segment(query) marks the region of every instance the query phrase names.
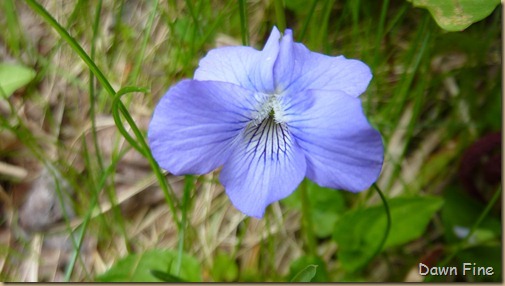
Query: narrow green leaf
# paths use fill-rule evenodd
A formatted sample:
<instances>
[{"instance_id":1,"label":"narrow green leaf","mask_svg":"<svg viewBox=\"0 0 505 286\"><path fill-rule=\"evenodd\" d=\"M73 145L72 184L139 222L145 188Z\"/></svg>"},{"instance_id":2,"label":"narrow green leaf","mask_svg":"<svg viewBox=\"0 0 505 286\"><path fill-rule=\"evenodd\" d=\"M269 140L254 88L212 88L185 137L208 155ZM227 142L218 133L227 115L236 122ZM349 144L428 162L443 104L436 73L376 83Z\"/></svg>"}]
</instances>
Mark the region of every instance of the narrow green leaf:
<instances>
[{"instance_id":1,"label":"narrow green leaf","mask_svg":"<svg viewBox=\"0 0 505 286\"><path fill-rule=\"evenodd\" d=\"M311 282L311 281L314 277L316 275L317 269L317 265L309 265L306 267L297 274L295 276L290 282Z\"/></svg>"},{"instance_id":2,"label":"narrow green leaf","mask_svg":"<svg viewBox=\"0 0 505 286\"><path fill-rule=\"evenodd\" d=\"M10 97L15 91L30 82L35 76L35 71L27 67L21 65L1 63L0 66L0 96Z\"/></svg>"},{"instance_id":3,"label":"narrow green leaf","mask_svg":"<svg viewBox=\"0 0 505 286\"><path fill-rule=\"evenodd\" d=\"M439 26L448 31L460 31L465 29L472 24L485 18L491 14L500 2L500 0L420 0L407 0L417 7L425 8L429 11Z\"/></svg>"}]
</instances>

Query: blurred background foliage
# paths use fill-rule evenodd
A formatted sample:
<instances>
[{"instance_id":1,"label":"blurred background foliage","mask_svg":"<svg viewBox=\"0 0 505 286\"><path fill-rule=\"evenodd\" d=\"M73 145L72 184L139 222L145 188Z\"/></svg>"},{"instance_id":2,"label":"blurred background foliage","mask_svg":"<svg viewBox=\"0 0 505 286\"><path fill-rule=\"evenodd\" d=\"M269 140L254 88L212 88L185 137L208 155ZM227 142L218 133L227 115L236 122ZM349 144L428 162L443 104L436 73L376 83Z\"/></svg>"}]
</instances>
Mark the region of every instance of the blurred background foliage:
<instances>
[{"instance_id":1,"label":"blurred background foliage","mask_svg":"<svg viewBox=\"0 0 505 286\"><path fill-rule=\"evenodd\" d=\"M502 282L501 160L502 94L501 6L498 0L422 1L302 0L199 1L165 0L143 1L122 0L28 1L0 0L0 213L0 279L6 281L238 281L246 282L267 281L383 281ZM369 120L382 134L386 148L384 167L378 184L388 199L392 221L391 230L382 251L376 252L386 227L386 213L378 195L372 189L356 194L322 188L307 180L308 196L298 191L268 209L264 220L247 218L232 207L217 179L219 171L200 177L176 177L165 173L169 188L162 189L142 143L153 108L169 86L184 78L191 78L199 60L213 47L246 43L261 49L273 26L292 28L296 39L314 51L360 59L370 66L375 77L361 98ZM418 263L434 266L460 266L464 262L495 268L493 276L418 276ZM47 15L54 18L71 37L64 37ZM117 97L116 90L132 86L122 98ZM90 57L83 62L78 46ZM121 129L133 138L125 142Z\"/></svg>"}]
</instances>

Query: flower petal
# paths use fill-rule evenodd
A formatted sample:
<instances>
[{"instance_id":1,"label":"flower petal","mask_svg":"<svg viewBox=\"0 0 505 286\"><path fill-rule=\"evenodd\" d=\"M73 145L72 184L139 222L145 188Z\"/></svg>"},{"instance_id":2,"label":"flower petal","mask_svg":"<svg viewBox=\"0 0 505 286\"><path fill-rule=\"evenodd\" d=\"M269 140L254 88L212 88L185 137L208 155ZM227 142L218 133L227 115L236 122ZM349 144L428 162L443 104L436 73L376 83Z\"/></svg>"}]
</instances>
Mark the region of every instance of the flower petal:
<instances>
[{"instance_id":1,"label":"flower petal","mask_svg":"<svg viewBox=\"0 0 505 286\"><path fill-rule=\"evenodd\" d=\"M199 67L195 72L194 79L199 80L207 80L220 81L232 83L239 85L247 89L266 93L274 91L273 71L273 67L278 54L280 34L278 30L274 27L266 44L263 50L259 51L249 47L224 47L211 50L199 63Z\"/></svg>"},{"instance_id":2,"label":"flower petal","mask_svg":"<svg viewBox=\"0 0 505 286\"><path fill-rule=\"evenodd\" d=\"M326 90L339 90L356 97L362 94L366 89L372 77L371 71L368 66L359 60L347 59L343 56L332 57L310 51L302 44L293 42L292 34L291 30L287 30L281 40L279 54L274 67L274 75L275 83L279 89L292 94L311 89Z\"/></svg>"},{"instance_id":3,"label":"flower petal","mask_svg":"<svg viewBox=\"0 0 505 286\"><path fill-rule=\"evenodd\" d=\"M257 103L252 93L234 84L221 82L185 80L172 87L158 103L149 126L148 135L149 143L155 159L165 169L176 175L187 174L203 174L211 171L224 163L230 154L230 147L234 139L245 127L250 120Z\"/></svg>"},{"instance_id":4,"label":"flower petal","mask_svg":"<svg viewBox=\"0 0 505 286\"><path fill-rule=\"evenodd\" d=\"M235 207L247 215L258 218L262 217L267 206L272 203L290 195L304 178L306 171L306 162L302 150L297 146L285 125L277 124L273 119L267 118L257 125L251 124L246 128L228 160L221 171L220 181L225 186L226 192Z\"/></svg>"},{"instance_id":5,"label":"flower petal","mask_svg":"<svg viewBox=\"0 0 505 286\"><path fill-rule=\"evenodd\" d=\"M289 129L300 146L304 150L307 161L307 172L306 176L321 186L357 192L367 189L379 176L382 166L384 150L380 133L373 129L367 121L363 113L360 100L342 92L334 92L312 90L284 98L282 103L286 108L283 118L287 123Z\"/></svg>"}]
</instances>

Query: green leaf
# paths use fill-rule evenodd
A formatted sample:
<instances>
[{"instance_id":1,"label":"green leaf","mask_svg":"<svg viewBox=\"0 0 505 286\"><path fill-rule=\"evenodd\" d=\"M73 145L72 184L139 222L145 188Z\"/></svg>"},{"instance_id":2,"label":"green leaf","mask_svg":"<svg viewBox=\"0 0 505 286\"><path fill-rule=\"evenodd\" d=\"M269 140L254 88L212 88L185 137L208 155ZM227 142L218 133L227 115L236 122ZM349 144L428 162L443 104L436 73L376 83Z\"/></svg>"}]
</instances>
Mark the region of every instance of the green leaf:
<instances>
[{"instance_id":1,"label":"green leaf","mask_svg":"<svg viewBox=\"0 0 505 286\"><path fill-rule=\"evenodd\" d=\"M311 282L315 275L316 275L318 265L309 265L303 269L297 274L295 276L290 282Z\"/></svg>"},{"instance_id":2,"label":"green leaf","mask_svg":"<svg viewBox=\"0 0 505 286\"><path fill-rule=\"evenodd\" d=\"M202 281L200 264L196 259L186 254L183 254L181 271L180 275L176 275L175 271L175 261L177 258L177 253L173 251L156 249L137 254L131 254L119 260L107 271L95 278L96 282L162 282L168 279L173 280L196 282Z\"/></svg>"},{"instance_id":3,"label":"green leaf","mask_svg":"<svg viewBox=\"0 0 505 286\"><path fill-rule=\"evenodd\" d=\"M10 97L16 90L30 82L34 78L36 73L31 69L21 65L1 63L0 66L0 97Z\"/></svg>"},{"instance_id":4,"label":"green leaf","mask_svg":"<svg viewBox=\"0 0 505 286\"><path fill-rule=\"evenodd\" d=\"M234 259L227 254L223 252L218 252L214 259L213 266L212 264L211 274L215 282L229 282L237 280L239 270L237 265Z\"/></svg>"},{"instance_id":5,"label":"green leaf","mask_svg":"<svg viewBox=\"0 0 505 286\"><path fill-rule=\"evenodd\" d=\"M465 192L459 188L455 187L449 187L444 192L445 203L441 211L441 219L444 226L444 232L446 241L453 243L457 242L465 236L462 230L466 229L468 232L484 209L485 205L478 200L471 197ZM472 236L469 241L469 243L479 243L493 238L497 238L501 237L502 225L499 218L489 214L481 223Z\"/></svg>"},{"instance_id":6,"label":"green leaf","mask_svg":"<svg viewBox=\"0 0 505 286\"><path fill-rule=\"evenodd\" d=\"M313 271L313 276L309 278L311 282L329 282L328 273L326 269L326 264L320 257L310 256L302 256L292 262L290 266L290 270L287 281L297 282L303 282L300 280L295 280L309 277L309 274ZM317 272L315 268L312 271L310 265L311 267L317 267ZM303 278L298 276L303 273ZM302 281L307 282L309 281Z\"/></svg>"},{"instance_id":7,"label":"green leaf","mask_svg":"<svg viewBox=\"0 0 505 286\"><path fill-rule=\"evenodd\" d=\"M156 270L151 270L150 273L155 277L159 279L164 282L187 282L169 273Z\"/></svg>"},{"instance_id":8,"label":"green leaf","mask_svg":"<svg viewBox=\"0 0 505 286\"><path fill-rule=\"evenodd\" d=\"M344 269L351 271L356 270L364 266L375 252L385 232L387 220L383 205L379 205L361 209L353 210L343 215L336 224L333 236L334 240L338 243L339 249L338 255ZM442 206L443 200L436 197L399 197L388 200L392 221L390 234L385 243L384 248L400 245L416 239L422 235L435 212Z\"/></svg>"},{"instance_id":9,"label":"green leaf","mask_svg":"<svg viewBox=\"0 0 505 286\"><path fill-rule=\"evenodd\" d=\"M476 267L492 267L493 269L494 275L486 276L485 275L473 276L473 273L471 271L467 271L465 276L467 276L470 282L502 282L502 247L500 242L498 245L492 246L481 246L469 248L462 251L458 253L457 257L460 263L460 267L464 263L476 263Z\"/></svg>"},{"instance_id":10,"label":"green leaf","mask_svg":"<svg viewBox=\"0 0 505 286\"><path fill-rule=\"evenodd\" d=\"M417 7L426 8L431 14L440 27L448 31L460 31L465 29L472 24L485 18L493 12L496 7L500 2L500 0L407 0Z\"/></svg>"}]
</instances>

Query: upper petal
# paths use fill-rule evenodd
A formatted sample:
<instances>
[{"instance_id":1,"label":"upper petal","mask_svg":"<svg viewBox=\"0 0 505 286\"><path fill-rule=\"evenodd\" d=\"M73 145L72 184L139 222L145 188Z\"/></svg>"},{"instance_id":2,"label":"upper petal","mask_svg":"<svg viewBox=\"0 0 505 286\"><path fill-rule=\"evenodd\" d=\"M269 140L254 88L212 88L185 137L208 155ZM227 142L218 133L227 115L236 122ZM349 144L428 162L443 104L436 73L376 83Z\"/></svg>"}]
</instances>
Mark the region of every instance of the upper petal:
<instances>
[{"instance_id":1,"label":"upper petal","mask_svg":"<svg viewBox=\"0 0 505 286\"><path fill-rule=\"evenodd\" d=\"M234 206L247 215L258 218L262 217L267 206L272 203L290 195L304 178L306 171L306 161L302 151L296 144L285 125L277 124L273 119L267 118L258 125L250 124L238 140L233 152L221 171L220 181L225 187L226 192Z\"/></svg>"},{"instance_id":2,"label":"upper petal","mask_svg":"<svg viewBox=\"0 0 505 286\"><path fill-rule=\"evenodd\" d=\"M273 71L273 67L278 54L280 34L278 30L274 27L266 44L263 50L259 51L249 47L224 47L211 50L199 63L199 67L195 72L194 79L199 80L207 80L222 81L236 84L250 90L265 92L270 92L274 91Z\"/></svg>"},{"instance_id":3,"label":"upper petal","mask_svg":"<svg viewBox=\"0 0 505 286\"><path fill-rule=\"evenodd\" d=\"M302 44L293 42L292 34L291 30L287 30L281 40L279 54L274 67L274 75L275 83L278 89L293 94L301 91L310 89L342 91L348 94L356 97L362 94L366 89L372 77L371 71L368 66L359 60L347 59L343 56L333 57L310 51Z\"/></svg>"},{"instance_id":4,"label":"upper petal","mask_svg":"<svg viewBox=\"0 0 505 286\"><path fill-rule=\"evenodd\" d=\"M284 99L283 104L287 107L284 116L289 129L304 152L307 159L307 177L314 181L321 186L357 192L369 188L377 179L381 171L384 151L380 133L371 127L363 113L360 100L342 92L334 92L311 90Z\"/></svg>"},{"instance_id":5,"label":"upper petal","mask_svg":"<svg viewBox=\"0 0 505 286\"><path fill-rule=\"evenodd\" d=\"M255 111L257 102L251 92L232 84L221 82L185 80L175 85L165 94L156 107L148 131L148 139L154 157L161 166L175 175L190 174L203 174L211 171L224 163L230 154L230 147L234 138L242 131L250 120L250 116Z\"/></svg>"}]
</instances>

